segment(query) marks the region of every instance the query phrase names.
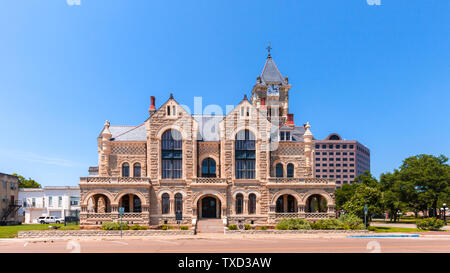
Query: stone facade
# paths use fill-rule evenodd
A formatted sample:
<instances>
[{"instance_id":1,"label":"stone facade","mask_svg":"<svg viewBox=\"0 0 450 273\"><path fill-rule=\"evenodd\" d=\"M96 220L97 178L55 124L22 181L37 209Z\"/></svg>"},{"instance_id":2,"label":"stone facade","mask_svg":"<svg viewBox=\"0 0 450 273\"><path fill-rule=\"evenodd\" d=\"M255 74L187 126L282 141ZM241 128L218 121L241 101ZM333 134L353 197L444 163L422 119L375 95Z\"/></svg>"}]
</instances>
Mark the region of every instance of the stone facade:
<instances>
[{"instance_id":1,"label":"stone facade","mask_svg":"<svg viewBox=\"0 0 450 273\"><path fill-rule=\"evenodd\" d=\"M80 177L81 201L81 225L99 225L107 221L119 221L119 207L124 207L123 221L133 224L158 225L177 223L176 215L181 216L180 224L191 225L204 218L222 218L225 224L246 223L257 225L273 224L282 218L298 218L318 219L334 217L334 197L335 183L333 179L314 178L313 173L314 139L308 122L304 126L296 127L288 107L290 85L287 78L283 78L269 54L263 70L252 90L251 100L245 98L225 116L191 115L172 96L157 109L153 96L147 121L138 126L112 126L107 121L98 138L98 151L99 155L98 176Z\"/></svg>"}]
</instances>

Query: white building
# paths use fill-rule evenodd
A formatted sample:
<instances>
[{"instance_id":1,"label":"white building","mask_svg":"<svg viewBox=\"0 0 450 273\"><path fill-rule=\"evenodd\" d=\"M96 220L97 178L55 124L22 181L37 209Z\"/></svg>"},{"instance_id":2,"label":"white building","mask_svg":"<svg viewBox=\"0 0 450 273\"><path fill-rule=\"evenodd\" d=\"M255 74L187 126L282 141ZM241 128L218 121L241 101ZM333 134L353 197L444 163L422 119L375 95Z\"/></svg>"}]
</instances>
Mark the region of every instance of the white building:
<instances>
[{"instance_id":1,"label":"white building","mask_svg":"<svg viewBox=\"0 0 450 273\"><path fill-rule=\"evenodd\" d=\"M80 190L78 187L62 186L49 186L51 187L37 188L21 188L19 191L19 200L22 205L19 211L19 215L24 215L24 223L37 223L37 219L41 216L54 216L63 218L67 216L78 216L80 211Z\"/></svg>"}]
</instances>

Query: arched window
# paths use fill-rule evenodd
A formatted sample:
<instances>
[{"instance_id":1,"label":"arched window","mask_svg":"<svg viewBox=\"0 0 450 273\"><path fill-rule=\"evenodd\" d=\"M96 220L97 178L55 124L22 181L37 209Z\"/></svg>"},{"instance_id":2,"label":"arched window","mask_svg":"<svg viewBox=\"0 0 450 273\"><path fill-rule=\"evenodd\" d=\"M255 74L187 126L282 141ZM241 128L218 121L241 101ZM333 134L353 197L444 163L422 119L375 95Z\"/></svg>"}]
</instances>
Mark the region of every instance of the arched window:
<instances>
[{"instance_id":1,"label":"arched window","mask_svg":"<svg viewBox=\"0 0 450 273\"><path fill-rule=\"evenodd\" d=\"M236 214L242 214L243 212L243 195L240 193L239 192L236 196L236 205L235 203L236 207L235 210Z\"/></svg>"},{"instance_id":2,"label":"arched window","mask_svg":"<svg viewBox=\"0 0 450 273\"><path fill-rule=\"evenodd\" d=\"M140 163L135 163L133 167L133 173L134 177L141 177L141 167Z\"/></svg>"},{"instance_id":3,"label":"arched window","mask_svg":"<svg viewBox=\"0 0 450 273\"><path fill-rule=\"evenodd\" d=\"M290 162L287 166L287 177L292 177L290 178L294 177L294 165L291 163Z\"/></svg>"},{"instance_id":4,"label":"arched window","mask_svg":"<svg viewBox=\"0 0 450 273\"><path fill-rule=\"evenodd\" d=\"M249 195L248 206L248 213L251 214L256 214L256 195L252 193Z\"/></svg>"},{"instance_id":5,"label":"arched window","mask_svg":"<svg viewBox=\"0 0 450 273\"><path fill-rule=\"evenodd\" d=\"M129 168L129 164L127 163L123 163L122 166L122 177L129 177L130 175Z\"/></svg>"},{"instance_id":6,"label":"arched window","mask_svg":"<svg viewBox=\"0 0 450 273\"><path fill-rule=\"evenodd\" d=\"M162 136L162 178L167 179L178 179L182 177L182 138L180 133L176 130L171 129L165 132Z\"/></svg>"},{"instance_id":7,"label":"arched window","mask_svg":"<svg viewBox=\"0 0 450 273\"><path fill-rule=\"evenodd\" d=\"M236 164L235 169L237 179L255 179L255 136L248 130L243 130L236 134L235 143L235 160Z\"/></svg>"},{"instance_id":8,"label":"arched window","mask_svg":"<svg viewBox=\"0 0 450 273\"><path fill-rule=\"evenodd\" d=\"M276 164L276 177L283 177L283 165L281 163L277 163L279 164Z\"/></svg>"},{"instance_id":9,"label":"arched window","mask_svg":"<svg viewBox=\"0 0 450 273\"><path fill-rule=\"evenodd\" d=\"M202 177L216 177L216 162L211 158L207 158L202 161Z\"/></svg>"},{"instance_id":10,"label":"arched window","mask_svg":"<svg viewBox=\"0 0 450 273\"><path fill-rule=\"evenodd\" d=\"M176 195L175 193L175 210L176 214L178 212L182 212L183 210L183 206L182 195L181 193L177 193Z\"/></svg>"},{"instance_id":11,"label":"arched window","mask_svg":"<svg viewBox=\"0 0 450 273\"><path fill-rule=\"evenodd\" d=\"M169 214L170 210L170 198L168 193L164 193L162 196L162 201L161 199L162 205L162 214Z\"/></svg>"}]
</instances>

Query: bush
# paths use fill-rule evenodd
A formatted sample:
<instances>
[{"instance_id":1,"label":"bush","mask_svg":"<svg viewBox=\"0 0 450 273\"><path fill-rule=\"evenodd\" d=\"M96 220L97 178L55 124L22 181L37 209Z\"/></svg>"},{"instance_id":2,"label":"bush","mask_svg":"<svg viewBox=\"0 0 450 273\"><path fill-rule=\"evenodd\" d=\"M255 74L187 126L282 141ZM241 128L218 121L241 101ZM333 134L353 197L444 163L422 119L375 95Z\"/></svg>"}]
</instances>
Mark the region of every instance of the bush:
<instances>
[{"instance_id":1,"label":"bush","mask_svg":"<svg viewBox=\"0 0 450 273\"><path fill-rule=\"evenodd\" d=\"M235 224L231 224L233 225L228 225L228 229L231 230L237 230L237 225Z\"/></svg>"},{"instance_id":2,"label":"bush","mask_svg":"<svg viewBox=\"0 0 450 273\"><path fill-rule=\"evenodd\" d=\"M297 218L295 219L288 219L284 218L279 221L276 226L276 229L283 230L307 230L311 229L311 224L306 220Z\"/></svg>"},{"instance_id":3,"label":"bush","mask_svg":"<svg viewBox=\"0 0 450 273\"><path fill-rule=\"evenodd\" d=\"M183 230L189 230L189 227L187 226L180 226L180 229Z\"/></svg>"},{"instance_id":4,"label":"bush","mask_svg":"<svg viewBox=\"0 0 450 273\"><path fill-rule=\"evenodd\" d=\"M251 230L251 225L247 224L244 225L245 229L246 230Z\"/></svg>"},{"instance_id":5,"label":"bush","mask_svg":"<svg viewBox=\"0 0 450 273\"><path fill-rule=\"evenodd\" d=\"M260 229L262 230L266 230L269 228L266 226L261 226Z\"/></svg>"},{"instance_id":6,"label":"bush","mask_svg":"<svg viewBox=\"0 0 450 273\"><path fill-rule=\"evenodd\" d=\"M438 219L432 218L426 218L428 219L418 220L416 221L416 225L418 229L427 230L440 230L444 225L443 221Z\"/></svg>"},{"instance_id":7,"label":"bush","mask_svg":"<svg viewBox=\"0 0 450 273\"><path fill-rule=\"evenodd\" d=\"M321 230L340 230L345 229L345 225L340 221L337 219L321 219L315 222L316 223L311 224L312 229Z\"/></svg>"},{"instance_id":8,"label":"bush","mask_svg":"<svg viewBox=\"0 0 450 273\"><path fill-rule=\"evenodd\" d=\"M102 224L102 230L119 230L121 229L121 225L120 222L106 222ZM126 223L122 223L122 230L128 230L129 228L128 224Z\"/></svg>"},{"instance_id":9,"label":"bush","mask_svg":"<svg viewBox=\"0 0 450 273\"><path fill-rule=\"evenodd\" d=\"M357 216L353 214L343 214L345 215L341 215L338 219L344 226L343 230L344 229L349 229L353 230L358 229L364 229L364 227L363 220L361 219Z\"/></svg>"},{"instance_id":10,"label":"bush","mask_svg":"<svg viewBox=\"0 0 450 273\"><path fill-rule=\"evenodd\" d=\"M130 227L131 230L146 230L149 228L146 226L141 226L137 224Z\"/></svg>"},{"instance_id":11,"label":"bush","mask_svg":"<svg viewBox=\"0 0 450 273\"><path fill-rule=\"evenodd\" d=\"M163 225L159 228L162 230L167 230L175 228L174 227L167 225Z\"/></svg>"}]
</instances>

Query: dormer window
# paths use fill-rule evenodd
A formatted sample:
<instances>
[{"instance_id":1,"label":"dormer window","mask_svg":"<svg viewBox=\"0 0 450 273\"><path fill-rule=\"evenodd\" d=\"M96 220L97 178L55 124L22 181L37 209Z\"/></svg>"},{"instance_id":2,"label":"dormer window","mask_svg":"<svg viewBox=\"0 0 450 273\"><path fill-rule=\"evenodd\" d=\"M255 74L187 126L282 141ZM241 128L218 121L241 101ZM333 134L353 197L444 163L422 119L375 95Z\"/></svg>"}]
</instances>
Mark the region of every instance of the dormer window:
<instances>
[{"instance_id":1,"label":"dormer window","mask_svg":"<svg viewBox=\"0 0 450 273\"><path fill-rule=\"evenodd\" d=\"M280 131L280 141L291 141L291 135L290 131Z\"/></svg>"}]
</instances>

